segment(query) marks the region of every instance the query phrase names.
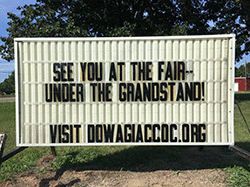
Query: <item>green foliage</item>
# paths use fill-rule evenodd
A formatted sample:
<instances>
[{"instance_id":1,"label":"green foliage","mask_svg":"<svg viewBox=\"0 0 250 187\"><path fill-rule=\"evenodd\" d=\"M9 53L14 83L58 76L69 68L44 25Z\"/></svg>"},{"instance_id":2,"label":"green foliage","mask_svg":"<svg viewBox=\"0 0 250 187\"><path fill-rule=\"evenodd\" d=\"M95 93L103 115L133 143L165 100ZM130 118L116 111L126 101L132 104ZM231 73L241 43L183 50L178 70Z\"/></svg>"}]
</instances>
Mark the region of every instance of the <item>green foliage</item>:
<instances>
[{"instance_id":1,"label":"green foliage","mask_svg":"<svg viewBox=\"0 0 250 187\"><path fill-rule=\"evenodd\" d=\"M152 169L157 165L158 159L163 159L167 157L169 162L177 162L182 158L174 152L167 152L169 151L168 147L144 146L102 146L104 147L99 146L95 147L93 146L91 147L79 147L57 148L59 155L53 163L53 167L56 169L65 168L74 168L87 166L92 165L98 165L99 168L104 169L113 169L122 168L127 169L132 168L138 166L142 164L145 165L150 165Z\"/></svg>"},{"instance_id":2,"label":"green foliage","mask_svg":"<svg viewBox=\"0 0 250 187\"><path fill-rule=\"evenodd\" d=\"M15 123L15 102L2 102L4 103L0 103L0 133L3 133L7 135L7 138L4 151L5 152L9 151L14 148L16 143L15 128L16 128Z\"/></svg>"},{"instance_id":3,"label":"green foliage","mask_svg":"<svg viewBox=\"0 0 250 187\"><path fill-rule=\"evenodd\" d=\"M232 167L228 167L223 170L230 174L228 181L228 183L230 186L239 187L245 187L250 185L250 172L248 171L244 168L240 166L236 166Z\"/></svg>"},{"instance_id":4,"label":"green foliage","mask_svg":"<svg viewBox=\"0 0 250 187\"><path fill-rule=\"evenodd\" d=\"M248 131L247 125L246 125L242 116L238 108L235 103L234 121L235 127L234 125L235 131L235 141L237 146L249 152L250 152L250 134ZM237 92L235 95L235 99L238 103L245 118L248 124L248 125L250 129L250 117L249 112L250 114L250 107L249 109L250 103L250 92L248 91L244 92Z\"/></svg>"},{"instance_id":5,"label":"green foliage","mask_svg":"<svg viewBox=\"0 0 250 187\"><path fill-rule=\"evenodd\" d=\"M194 1L186 0L156 0L152 1L134 0L125 1L99 0L84 1L78 0L73 1L65 0L59 0L55 1L49 0L37 0L37 4L26 5L17 8L20 12L20 16L8 12L8 36L4 37L0 37L3 43L0 47L0 55L5 59L9 61L14 59L13 39L19 37L63 37L116 36L141 36L174 35L193 35L216 34L224 34L235 33L237 41L236 50L236 59L239 60L243 54L248 54L250 47L250 43L248 39L250 23L249 16L250 1L246 0L224 0L220 1L208 0L207 1L201 0Z\"/></svg>"},{"instance_id":6,"label":"green foliage","mask_svg":"<svg viewBox=\"0 0 250 187\"><path fill-rule=\"evenodd\" d=\"M15 75L14 70L9 77L4 80L4 82L0 83L0 92L4 92L8 94L13 93L15 93Z\"/></svg>"},{"instance_id":7,"label":"green foliage","mask_svg":"<svg viewBox=\"0 0 250 187\"><path fill-rule=\"evenodd\" d=\"M174 26L178 29L179 12L175 2L159 0L155 1L122 1L118 2L109 0L105 1L100 0L82 1L78 0L74 1L68 1L60 0L56 1L48 0L38 0L36 4L28 5L16 8L22 12L20 17L12 13L8 13L9 27L7 30L10 34L6 37L0 37L4 44L0 46L0 55L7 60L11 60L14 58L13 53L13 39L19 37L75 37L98 36L136 36L155 35L159 34L166 35L172 35L171 30Z\"/></svg>"},{"instance_id":8,"label":"green foliage","mask_svg":"<svg viewBox=\"0 0 250 187\"><path fill-rule=\"evenodd\" d=\"M206 147L204 152L196 152L191 157L189 147L154 146L85 146L77 147L70 146L66 147L55 147L58 155L52 165L55 170L71 168L76 169L92 168L101 169L110 169L115 171L128 170L133 171L141 167L152 170L173 169L176 174L186 170L184 169L201 169L220 168L225 172L229 173L229 177L227 181L231 186L248 186L250 183L250 165L248 161L238 156L231 152L225 147L216 147L212 146ZM36 164L37 160L50 151L49 147L30 147L17 155L4 162L3 165L0 169L0 181L11 178L14 173L28 170L32 172ZM5 151L9 151L15 147L15 102L9 103L0 103L0 131L8 134ZM235 139L236 145L249 152L250 152L249 143L250 143L249 134L245 124L236 106L235 107ZM245 92L241 93L237 93L236 98L248 122L250 123L249 109L250 101L250 92ZM47 172L41 169L37 172L42 173ZM169 166L176 166L175 170Z\"/></svg>"},{"instance_id":9,"label":"green foliage","mask_svg":"<svg viewBox=\"0 0 250 187\"><path fill-rule=\"evenodd\" d=\"M11 175L17 172L20 172L30 170L36 166L36 164L37 160L41 158L47 151L48 153L48 148L40 147L38 148L29 148L19 153L13 157L9 159L3 163L1 168L0 169L0 181L10 178Z\"/></svg>"},{"instance_id":10,"label":"green foliage","mask_svg":"<svg viewBox=\"0 0 250 187\"><path fill-rule=\"evenodd\" d=\"M235 67L235 77L243 77L247 76L245 77L250 78L250 63L248 63L250 62L246 63L246 67L245 69L245 65L241 65L239 68Z\"/></svg>"}]
</instances>

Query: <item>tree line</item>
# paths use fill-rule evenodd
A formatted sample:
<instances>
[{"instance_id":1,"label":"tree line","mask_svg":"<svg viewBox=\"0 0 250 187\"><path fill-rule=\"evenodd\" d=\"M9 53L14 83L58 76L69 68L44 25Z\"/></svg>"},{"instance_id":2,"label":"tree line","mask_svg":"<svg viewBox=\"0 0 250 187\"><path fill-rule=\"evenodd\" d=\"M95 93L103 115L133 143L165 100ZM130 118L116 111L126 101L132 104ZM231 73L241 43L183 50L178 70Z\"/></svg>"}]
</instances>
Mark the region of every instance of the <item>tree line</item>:
<instances>
[{"instance_id":1,"label":"tree line","mask_svg":"<svg viewBox=\"0 0 250 187\"><path fill-rule=\"evenodd\" d=\"M8 94L15 93L15 75L14 70L9 77L5 79L1 84L0 82L0 90L1 94L5 93Z\"/></svg>"},{"instance_id":2,"label":"tree line","mask_svg":"<svg viewBox=\"0 0 250 187\"><path fill-rule=\"evenodd\" d=\"M128 36L160 36L183 35L198 35L221 34L236 34L236 61L242 60L243 55L248 55L250 48L250 42L249 38L250 32L250 0L151 0L147 1L143 0L80 0L37 0L36 3L17 7L18 15L10 12L6 15L9 21L7 30L8 36L0 36L2 43L0 46L0 56L4 59L8 61L14 60L14 38L23 37L105 37ZM7 80L0 84L0 90L14 90L14 72ZM244 76L244 65L236 69L236 76Z\"/></svg>"},{"instance_id":3,"label":"tree line","mask_svg":"<svg viewBox=\"0 0 250 187\"><path fill-rule=\"evenodd\" d=\"M0 47L0 54L2 58L9 61L14 59L14 52L13 39L17 37L89 37L140 36L150 36L191 35L220 34L228 34L232 33L236 34L236 60L239 61L244 54L248 54L250 50L249 32L250 30L250 0L151 0L147 1L143 0L81 0L37 0L36 4L25 5L17 8L20 14L8 13L8 36L1 36L0 38L3 43Z\"/></svg>"},{"instance_id":4,"label":"tree line","mask_svg":"<svg viewBox=\"0 0 250 187\"><path fill-rule=\"evenodd\" d=\"M246 63L246 65L241 65L239 68L235 67L235 77L245 77L250 78L250 62Z\"/></svg>"}]
</instances>

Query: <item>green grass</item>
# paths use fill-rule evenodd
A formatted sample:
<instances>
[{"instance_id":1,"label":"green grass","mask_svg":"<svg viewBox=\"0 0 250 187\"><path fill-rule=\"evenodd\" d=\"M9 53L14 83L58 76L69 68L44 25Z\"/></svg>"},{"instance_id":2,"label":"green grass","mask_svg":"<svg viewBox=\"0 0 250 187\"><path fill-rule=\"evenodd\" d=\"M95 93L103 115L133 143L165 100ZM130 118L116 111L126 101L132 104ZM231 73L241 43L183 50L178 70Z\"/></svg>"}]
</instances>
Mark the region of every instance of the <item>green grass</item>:
<instances>
[{"instance_id":1,"label":"green grass","mask_svg":"<svg viewBox=\"0 0 250 187\"><path fill-rule=\"evenodd\" d=\"M57 157L52 163L51 167L55 170L74 169L84 170L89 168L94 169L107 169L117 172L122 171L142 171L165 170L172 170L175 172L181 172L187 170L213 169L216 168L230 173L227 182L230 186L248 186L250 183L250 162L242 157L236 155L225 147L216 147L212 146L206 147L203 152L198 152L196 148L189 147L157 146L91 146L69 147L56 147ZM11 177L14 173L24 171L33 171L36 165L37 160L50 151L50 147L30 147L3 163L3 167L0 168L0 182ZM0 103L0 131L7 134L7 139L5 152L12 150L15 146L15 102L5 103ZM236 105L235 106L235 141L237 146L250 152L250 134ZM238 93L235 96L248 123L250 123L250 92ZM45 169L37 172L46 173Z\"/></svg>"},{"instance_id":2,"label":"green grass","mask_svg":"<svg viewBox=\"0 0 250 187\"><path fill-rule=\"evenodd\" d=\"M0 98L3 97L15 97L15 95L4 95L0 94Z\"/></svg>"},{"instance_id":3,"label":"green grass","mask_svg":"<svg viewBox=\"0 0 250 187\"><path fill-rule=\"evenodd\" d=\"M16 143L16 139L15 128L16 130L15 121L15 102L2 102L4 103L0 103L0 133L4 133L7 134L7 140L4 151L6 152L9 151L15 147Z\"/></svg>"},{"instance_id":4,"label":"green grass","mask_svg":"<svg viewBox=\"0 0 250 187\"><path fill-rule=\"evenodd\" d=\"M250 177L249 170L246 170L244 167L240 166L235 166L233 167L228 167L224 169L224 171L229 173L230 175L228 179L228 181L227 181L230 186L238 187L240 186L245 187L250 185Z\"/></svg>"},{"instance_id":5,"label":"green grass","mask_svg":"<svg viewBox=\"0 0 250 187\"><path fill-rule=\"evenodd\" d=\"M250 134L242 116L236 104L235 105L234 119L235 127L235 142L237 146L249 152L250 152ZM249 129L250 127L250 92L237 92L235 95L235 99L239 105L242 112L248 124Z\"/></svg>"}]
</instances>

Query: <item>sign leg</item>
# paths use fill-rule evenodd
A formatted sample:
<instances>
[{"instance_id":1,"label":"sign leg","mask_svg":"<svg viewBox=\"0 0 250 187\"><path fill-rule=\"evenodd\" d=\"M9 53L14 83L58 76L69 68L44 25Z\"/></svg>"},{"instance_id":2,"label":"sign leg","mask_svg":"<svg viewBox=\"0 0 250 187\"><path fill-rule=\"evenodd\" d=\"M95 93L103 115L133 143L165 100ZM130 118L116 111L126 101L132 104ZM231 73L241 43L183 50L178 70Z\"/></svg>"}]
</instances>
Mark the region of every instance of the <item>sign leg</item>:
<instances>
[{"instance_id":1,"label":"sign leg","mask_svg":"<svg viewBox=\"0 0 250 187\"><path fill-rule=\"evenodd\" d=\"M4 149L5 143L7 136L6 134L0 134L0 167L2 163L2 157Z\"/></svg>"},{"instance_id":2,"label":"sign leg","mask_svg":"<svg viewBox=\"0 0 250 187\"><path fill-rule=\"evenodd\" d=\"M55 147L53 146L49 147L51 148L52 155L57 156L56 153Z\"/></svg>"}]
</instances>

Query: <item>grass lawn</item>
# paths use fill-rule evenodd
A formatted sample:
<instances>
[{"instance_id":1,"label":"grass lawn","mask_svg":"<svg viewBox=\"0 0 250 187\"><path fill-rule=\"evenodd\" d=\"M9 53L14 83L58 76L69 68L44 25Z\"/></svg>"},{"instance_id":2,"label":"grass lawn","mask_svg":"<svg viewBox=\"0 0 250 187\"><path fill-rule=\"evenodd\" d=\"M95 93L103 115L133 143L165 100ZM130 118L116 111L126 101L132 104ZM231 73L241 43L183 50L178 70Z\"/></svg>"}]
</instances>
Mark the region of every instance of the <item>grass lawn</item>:
<instances>
[{"instance_id":1,"label":"grass lawn","mask_svg":"<svg viewBox=\"0 0 250 187\"><path fill-rule=\"evenodd\" d=\"M230 175L227 182L232 186L246 186L250 184L250 162L228 150L227 147L215 147L213 146L205 147L204 152L198 153L197 154L192 152L193 148L187 147L161 146L101 146L71 147L56 147L57 157L53 163L53 167L55 170L59 170L63 168L70 168L89 167L97 169L122 170L128 170L132 171L141 165L147 166L152 170L164 170L168 169L169 163L174 164L173 168L177 171L182 170L212 169L214 168L228 172ZM0 182L11 177L12 173L28 170L32 170L36 165L37 160L50 151L50 147L32 147L25 150L3 163L3 166L0 170ZM9 151L15 147L15 105L13 101L9 103L0 103L0 131L8 134L5 152ZM250 134L248 131L244 121L236 105L235 106L235 144L249 152L250 152ZM250 92L244 92L242 93L236 93L235 97L238 102L245 117L248 123L250 123Z\"/></svg>"},{"instance_id":2,"label":"grass lawn","mask_svg":"<svg viewBox=\"0 0 250 187\"><path fill-rule=\"evenodd\" d=\"M15 95L4 95L0 94L0 98L3 97L15 97Z\"/></svg>"},{"instance_id":3,"label":"grass lawn","mask_svg":"<svg viewBox=\"0 0 250 187\"><path fill-rule=\"evenodd\" d=\"M235 144L239 147L249 152L250 152L250 133L248 130L247 125L246 125L237 105L235 104L234 122L235 124ZM235 95L235 99L240 107L241 110L248 124L249 129L250 127L250 92L237 92Z\"/></svg>"}]
</instances>

